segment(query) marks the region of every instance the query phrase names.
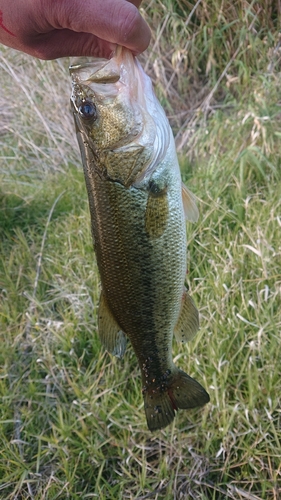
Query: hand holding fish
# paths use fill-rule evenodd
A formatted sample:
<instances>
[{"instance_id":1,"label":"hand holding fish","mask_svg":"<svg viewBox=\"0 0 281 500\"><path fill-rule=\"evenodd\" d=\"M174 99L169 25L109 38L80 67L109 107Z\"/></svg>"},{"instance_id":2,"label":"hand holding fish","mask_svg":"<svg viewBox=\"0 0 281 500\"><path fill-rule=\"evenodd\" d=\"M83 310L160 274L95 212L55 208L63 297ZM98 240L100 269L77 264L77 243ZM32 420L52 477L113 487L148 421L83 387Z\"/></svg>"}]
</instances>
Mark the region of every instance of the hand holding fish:
<instances>
[{"instance_id":1,"label":"hand holding fish","mask_svg":"<svg viewBox=\"0 0 281 500\"><path fill-rule=\"evenodd\" d=\"M0 0L0 43L24 52L41 59L53 59L68 56L82 56L109 57L115 49L116 44L123 45L136 54L141 52L147 48L150 38L150 29L138 11L141 0L83 0L49 0L45 1L39 0L15 0L11 1L5 0Z\"/></svg>"}]
</instances>

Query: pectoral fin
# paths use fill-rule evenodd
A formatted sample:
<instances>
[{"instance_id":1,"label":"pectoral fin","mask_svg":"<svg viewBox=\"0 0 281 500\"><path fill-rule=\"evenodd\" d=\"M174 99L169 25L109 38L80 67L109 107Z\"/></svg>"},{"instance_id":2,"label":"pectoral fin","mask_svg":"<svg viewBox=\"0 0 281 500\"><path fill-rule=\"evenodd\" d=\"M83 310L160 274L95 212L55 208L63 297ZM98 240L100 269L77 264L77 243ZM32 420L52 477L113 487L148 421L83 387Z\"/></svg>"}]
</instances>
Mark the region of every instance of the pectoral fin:
<instances>
[{"instance_id":1,"label":"pectoral fin","mask_svg":"<svg viewBox=\"0 0 281 500\"><path fill-rule=\"evenodd\" d=\"M167 195L165 195L160 197L156 197L152 195L149 195L146 208L145 219L145 227L148 234L153 238L160 237L163 233L166 227L168 219L168 204Z\"/></svg>"},{"instance_id":2,"label":"pectoral fin","mask_svg":"<svg viewBox=\"0 0 281 500\"><path fill-rule=\"evenodd\" d=\"M145 216L145 224L146 232L152 237L158 237L162 235L166 227L168 219L169 211L168 199L167 194L167 187L165 183L162 179L152 179L149 184L148 193L148 197Z\"/></svg>"},{"instance_id":3,"label":"pectoral fin","mask_svg":"<svg viewBox=\"0 0 281 500\"><path fill-rule=\"evenodd\" d=\"M101 292L98 315L98 329L100 338L102 343L108 352L116 356L121 358L124 354L126 347L126 337L113 316L109 308L103 292Z\"/></svg>"},{"instance_id":4,"label":"pectoral fin","mask_svg":"<svg viewBox=\"0 0 281 500\"><path fill-rule=\"evenodd\" d=\"M177 324L174 330L175 335L177 340L181 342L185 342L190 340L194 337L196 333L199 328L199 316L198 311L192 299L185 288L183 293L181 309Z\"/></svg>"},{"instance_id":5,"label":"pectoral fin","mask_svg":"<svg viewBox=\"0 0 281 500\"><path fill-rule=\"evenodd\" d=\"M192 222L196 222L198 220L199 216L199 212L196 203L196 198L194 194L190 192L186 186L182 183L182 196L184 211L185 216L186 220L188 220Z\"/></svg>"}]
</instances>

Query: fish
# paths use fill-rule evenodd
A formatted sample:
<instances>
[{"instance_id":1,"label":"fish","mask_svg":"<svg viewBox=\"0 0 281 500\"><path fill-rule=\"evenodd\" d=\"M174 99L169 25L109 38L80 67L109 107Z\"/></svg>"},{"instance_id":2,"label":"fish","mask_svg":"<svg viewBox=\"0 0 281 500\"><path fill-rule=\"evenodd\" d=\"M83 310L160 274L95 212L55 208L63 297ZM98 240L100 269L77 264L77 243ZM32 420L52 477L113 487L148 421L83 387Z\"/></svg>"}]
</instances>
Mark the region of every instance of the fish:
<instances>
[{"instance_id":1,"label":"fish","mask_svg":"<svg viewBox=\"0 0 281 500\"><path fill-rule=\"evenodd\" d=\"M89 202L92 235L101 284L101 293L98 310L98 330L101 341L108 352L118 357L123 357L129 339L137 358L141 373L145 415L149 430L154 431L164 428L173 421L177 410L200 407L209 402L209 395L199 383L174 364L172 356L172 343L173 335L181 342L192 340L199 327L198 311L185 286L186 270L186 220L197 221L198 211L195 196L182 184L173 135L166 115L155 95L151 80L144 71L139 61L128 49L118 46L111 59L86 58L75 60L70 67L72 82L71 103L82 160Z\"/></svg>"}]
</instances>

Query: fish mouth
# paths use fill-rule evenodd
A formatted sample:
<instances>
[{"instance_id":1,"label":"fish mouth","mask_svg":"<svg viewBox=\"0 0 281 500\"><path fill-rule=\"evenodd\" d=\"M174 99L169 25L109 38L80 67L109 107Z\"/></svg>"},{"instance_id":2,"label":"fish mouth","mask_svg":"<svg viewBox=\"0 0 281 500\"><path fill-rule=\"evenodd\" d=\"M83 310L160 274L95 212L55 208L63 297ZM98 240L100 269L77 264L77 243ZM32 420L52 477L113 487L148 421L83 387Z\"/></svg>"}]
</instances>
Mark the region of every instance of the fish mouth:
<instances>
[{"instance_id":1,"label":"fish mouth","mask_svg":"<svg viewBox=\"0 0 281 500\"><path fill-rule=\"evenodd\" d=\"M117 46L116 50L111 59L84 57L76 58L72 58L72 63L69 69L73 82L82 85L88 85L94 92L97 96L101 95L103 99L107 96L115 96L119 93L125 92L128 96L131 102L137 102L145 107L145 100L143 97L144 89L147 85L147 81L149 80L142 70L138 61L129 50L121 46ZM152 86L151 89L146 88L150 93L152 90Z\"/></svg>"},{"instance_id":2,"label":"fish mouth","mask_svg":"<svg viewBox=\"0 0 281 500\"><path fill-rule=\"evenodd\" d=\"M120 77L120 72L116 66L111 63L111 60L107 60L106 59L104 63L103 60L95 61L96 60L88 61L83 61L79 60L76 64L72 64L69 68L70 73L76 80L76 78L85 84L96 83L104 84L111 83L115 83L119 81ZM77 78L77 74L80 76Z\"/></svg>"},{"instance_id":3,"label":"fish mouth","mask_svg":"<svg viewBox=\"0 0 281 500\"><path fill-rule=\"evenodd\" d=\"M76 79L82 83L89 85L92 83L103 84L116 84L120 79L124 71L124 67L130 65L130 69L132 69L136 60L130 51L118 45L111 59L87 57L73 58L69 70L72 78ZM126 71L126 82L130 78L130 74ZM131 71L131 76L133 76L133 72Z\"/></svg>"}]
</instances>

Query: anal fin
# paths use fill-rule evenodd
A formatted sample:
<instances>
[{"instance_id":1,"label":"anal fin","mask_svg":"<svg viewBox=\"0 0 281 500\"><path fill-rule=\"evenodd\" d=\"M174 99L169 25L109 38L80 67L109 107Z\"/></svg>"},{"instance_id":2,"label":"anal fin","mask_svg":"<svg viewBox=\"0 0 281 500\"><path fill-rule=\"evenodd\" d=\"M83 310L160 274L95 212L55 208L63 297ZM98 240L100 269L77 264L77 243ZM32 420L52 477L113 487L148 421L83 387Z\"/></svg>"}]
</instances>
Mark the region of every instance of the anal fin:
<instances>
[{"instance_id":1,"label":"anal fin","mask_svg":"<svg viewBox=\"0 0 281 500\"><path fill-rule=\"evenodd\" d=\"M199 316L198 311L195 305L193 300L188 293L185 286L182 297L182 303L180 313L174 332L177 340L181 342L185 342L191 340L195 335L199 328Z\"/></svg>"},{"instance_id":2,"label":"anal fin","mask_svg":"<svg viewBox=\"0 0 281 500\"><path fill-rule=\"evenodd\" d=\"M101 292L98 314L98 330L101 342L104 346L108 352L117 357L121 358L124 354L126 347L126 337L124 333L120 328L109 308L105 297L103 292Z\"/></svg>"}]
</instances>

